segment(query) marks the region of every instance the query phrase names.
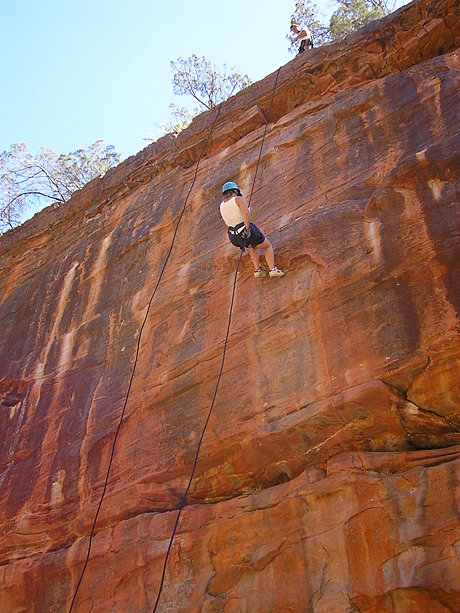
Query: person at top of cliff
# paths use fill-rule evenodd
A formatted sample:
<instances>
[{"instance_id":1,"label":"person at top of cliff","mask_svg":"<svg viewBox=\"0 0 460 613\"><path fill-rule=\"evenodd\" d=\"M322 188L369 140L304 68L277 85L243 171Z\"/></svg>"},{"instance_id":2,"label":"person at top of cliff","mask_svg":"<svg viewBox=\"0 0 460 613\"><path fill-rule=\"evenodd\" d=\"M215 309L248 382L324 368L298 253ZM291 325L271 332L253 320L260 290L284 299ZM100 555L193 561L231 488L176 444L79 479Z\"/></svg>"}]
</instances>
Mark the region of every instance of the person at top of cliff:
<instances>
[{"instance_id":1,"label":"person at top of cliff","mask_svg":"<svg viewBox=\"0 0 460 613\"><path fill-rule=\"evenodd\" d=\"M300 41L300 44L298 52L299 54L303 52L306 46L309 48L313 48L313 38L311 32L305 25L302 30L301 30L298 24L292 21L290 28L294 36L293 42L297 42Z\"/></svg>"},{"instance_id":2,"label":"person at top of cliff","mask_svg":"<svg viewBox=\"0 0 460 613\"><path fill-rule=\"evenodd\" d=\"M243 250L247 247L254 267L254 276L257 278L266 277L266 271L260 267L260 250L263 250L264 256L269 268L269 277L282 277L286 274L276 267L274 261L274 251L270 242L264 235L259 228L250 221L250 210L245 199L236 183L230 181L225 183L222 187L223 200L220 205L220 212L224 221L228 227L228 238L233 245Z\"/></svg>"}]
</instances>

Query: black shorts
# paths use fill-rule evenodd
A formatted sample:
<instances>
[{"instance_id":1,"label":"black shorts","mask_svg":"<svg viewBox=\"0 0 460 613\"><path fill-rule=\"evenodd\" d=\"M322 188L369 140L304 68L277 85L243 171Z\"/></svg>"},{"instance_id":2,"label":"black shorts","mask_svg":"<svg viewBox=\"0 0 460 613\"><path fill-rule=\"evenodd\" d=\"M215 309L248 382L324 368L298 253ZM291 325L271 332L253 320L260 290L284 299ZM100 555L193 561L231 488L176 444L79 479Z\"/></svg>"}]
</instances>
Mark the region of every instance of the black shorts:
<instances>
[{"instance_id":1,"label":"black shorts","mask_svg":"<svg viewBox=\"0 0 460 613\"><path fill-rule=\"evenodd\" d=\"M298 52L299 54L303 52L304 51L306 46L308 46L308 48L313 48L313 41L310 39L304 39L301 43Z\"/></svg>"},{"instance_id":2,"label":"black shorts","mask_svg":"<svg viewBox=\"0 0 460 613\"><path fill-rule=\"evenodd\" d=\"M229 227L228 231L228 236L230 241L233 245L242 249L249 246L253 247L253 248L261 244L265 241L265 237L263 233L252 223L250 223L251 234L248 240L247 238L245 246L245 240L242 236L237 233L233 233ZM239 231L244 228L244 222L235 226L235 230Z\"/></svg>"}]
</instances>

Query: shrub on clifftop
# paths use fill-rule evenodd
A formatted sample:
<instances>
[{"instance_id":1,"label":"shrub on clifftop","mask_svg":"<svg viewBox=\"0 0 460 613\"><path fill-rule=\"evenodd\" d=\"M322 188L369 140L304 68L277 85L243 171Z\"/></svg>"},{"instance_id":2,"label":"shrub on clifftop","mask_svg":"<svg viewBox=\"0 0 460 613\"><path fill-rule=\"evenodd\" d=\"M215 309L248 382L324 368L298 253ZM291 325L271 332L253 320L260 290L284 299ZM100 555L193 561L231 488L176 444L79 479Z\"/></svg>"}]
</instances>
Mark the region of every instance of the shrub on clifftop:
<instances>
[{"instance_id":1,"label":"shrub on clifftop","mask_svg":"<svg viewBox=\"0 0 460 613\"><path fill-rule=\"evenodd\" d=\"M229 72L225 64L220 70L212 62L205 58L193 55L186 59L180 57L170 62L173 73L173 90L176 95L188 95L201 105L191 111L185 107L180 107L174 103L170 105L172 117L165 125L160 126L164 132L176 135L190 124L194 116L206 109L210 109L216 106L221 102L226 100L235 93L253 83L248 75L241 75L232 68Z\"/></svg>"}]
</instances>

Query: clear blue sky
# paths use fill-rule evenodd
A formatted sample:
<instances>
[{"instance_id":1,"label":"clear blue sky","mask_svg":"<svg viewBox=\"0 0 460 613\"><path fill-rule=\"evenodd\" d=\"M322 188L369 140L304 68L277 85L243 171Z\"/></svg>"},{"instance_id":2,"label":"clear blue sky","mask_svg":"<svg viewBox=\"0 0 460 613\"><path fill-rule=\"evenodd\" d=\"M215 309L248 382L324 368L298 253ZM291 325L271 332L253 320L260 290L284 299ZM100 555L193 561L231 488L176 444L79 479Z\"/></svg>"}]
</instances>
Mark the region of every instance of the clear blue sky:
<instances>
[{"instance_id":1,"label":"clear blue sky","mask_svg":"<svg viewBox=\"0 0 460 613\"><path fill-rule=\"evenodd\" d=\"M15 142L26 142L33 152L44 146L60 153L68 153L89 145L98 139L114 146L123 158L136 153L147 145L145 137L157 138L161 133L156 124L168 121L170 102L193 107L186 97L175 96L172 91L170 60L195 54L206 57L220 66L224 64L250 76L253 81L259 80L292 58L288 51L287 31L295 0L232 0L226 3L215 0L0 0L0 56L1 60L0 133L0 152ZM316 0L325 17L331 13L332 0ZM396 6L407 4L407 0L396 0Z\"/></svg>"}]
</instances>

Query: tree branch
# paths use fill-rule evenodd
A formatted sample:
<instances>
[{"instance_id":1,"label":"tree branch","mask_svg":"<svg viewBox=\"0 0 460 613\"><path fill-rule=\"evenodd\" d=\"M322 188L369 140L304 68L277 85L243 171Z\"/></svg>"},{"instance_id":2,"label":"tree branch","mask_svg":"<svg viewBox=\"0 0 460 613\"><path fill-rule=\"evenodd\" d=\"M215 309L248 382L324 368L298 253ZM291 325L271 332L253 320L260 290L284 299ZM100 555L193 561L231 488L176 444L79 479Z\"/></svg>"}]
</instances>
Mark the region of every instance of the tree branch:
<instances>
[{"instance_id":1,"label":"tree branch","mask_svg":"<svg viewBox=\"0 0 460 613\"><path fill-rule=\"evenodd\" d=\"M14 197L9 201L8 206L12 205L17 199L31 195L37 195L42 196L51 200L58 201L65 203L66 201L62 196L58 197L47 194L36 190L26 192L22 192Z\"/></svg>"}]
</instances>

